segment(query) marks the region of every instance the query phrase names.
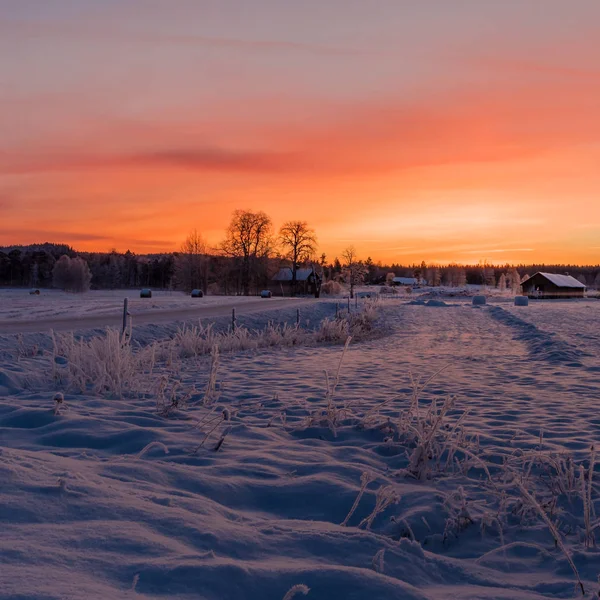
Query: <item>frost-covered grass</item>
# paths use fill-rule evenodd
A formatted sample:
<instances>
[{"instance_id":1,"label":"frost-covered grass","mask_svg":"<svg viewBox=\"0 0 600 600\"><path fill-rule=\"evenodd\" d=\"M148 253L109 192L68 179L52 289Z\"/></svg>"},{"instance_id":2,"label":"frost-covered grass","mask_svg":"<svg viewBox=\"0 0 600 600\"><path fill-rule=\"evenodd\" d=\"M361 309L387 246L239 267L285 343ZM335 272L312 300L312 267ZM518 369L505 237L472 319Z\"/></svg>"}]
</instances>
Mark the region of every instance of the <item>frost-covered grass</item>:
<instances>
[{"instance_id":1,"label":"frost-covered grass","mask_svg":"<svg viewBox=\"0 0 600 600\"><path fill-rule=\"evenodd\" d=\"M267 322L264 328L254 330L241 326L218 332L211 324L180 325L171 338L156 340L147 345L132 343L132 326L124 332L109 328L102 334L85 339L70 333L52 333L52 349L49 374L53 383L61 389L83 393L89 390L97 394L118 398L126 396L151 396L159 394L163 400L167 389L172 396L173 402L177 401L178 380L177 373L185 368L181 361L202 356L251 351L267 348L279 348L315 345L321 343L345 343L350 337L358 341L370 335L377 317L377 302L365 302L358 312L341 312L333 319L326 318L314 329L304 328L298 323L294 325ZM18 352L25 357L28 353L21 339ZM43 356L38 367L43 369Z\"/></svg>"},{"instance_id":2,"label":"frost-covered grass","mask_svg":"<svg viewBox=\"0 0 600 600\"><path fill-rule=\"evenodd\" d=\"M56 340L56 381L43 387L20 388L19 375L35 366L53 369L46 349L33 353L26 343L0 371L0 478L1 557L0 588L6 597L247 598L386 599L499 598L520 600L598 596L600 489L596 449L600 433L597 405L599 367L594 352L598 332L592 304L536 305L528 308L492 307L387 304L378 307L379 317L369 325L385 325L386 337L371 334L340 343L288 343L294 330L275 324L247 334L258 345L250 347L219 328L183 328L172 339L139 345L122 336ZM67 355L106 383L108 370L115 370L110 387L131 378L128 361L143 361L141 384L153 382L145 394L124 386L121 399L92 383L70 389Z\"/></svg>"}]
</instances>

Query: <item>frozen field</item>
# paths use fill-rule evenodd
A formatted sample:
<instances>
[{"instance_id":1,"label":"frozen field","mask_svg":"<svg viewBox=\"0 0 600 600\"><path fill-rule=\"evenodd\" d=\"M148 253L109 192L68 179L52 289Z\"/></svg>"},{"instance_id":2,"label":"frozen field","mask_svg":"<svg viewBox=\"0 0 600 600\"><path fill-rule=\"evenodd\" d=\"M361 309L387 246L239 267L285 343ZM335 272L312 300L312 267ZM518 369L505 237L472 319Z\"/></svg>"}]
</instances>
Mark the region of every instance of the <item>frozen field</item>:
<instances>
[{"instance_id":1,"label":"frozen field","mask_svg":"<svg viewBox=\"0 0 600 600\"><path fill-rule=\"evenodd\" d=\"M67 293L59 290L43 289L39 296L30 295L28 289L0 289L0 321L9 320L27 321L36 319L66 317L79 318L83 317L110 314L122 308L124 298L128 298L130 310L134 315L163 310L189 308L191 303L213 305L227 303L240 299L235 297L208 296L200 299L193 299L187 294L176 292L154 291L151 299L141 299L139 290L98 290L80 294Z\"/></svg>"},{"instance_id":2,"label":"frozen field","mask_svg":"<svg viewBox=\"0 0 600 600\"><path fill-rule=\"evenodd\" d=\"M7 333L59 330L102 328L108 326L118 326L122 319L124 299L128 297L128 309L136 325L142 324L173 321L205 316L215 317L230 312L233 307L242 311L264 310L265 300L254 296L206 296L202 298L191 298L189 294L177 292L154 291L152 298L141 300L139 290L99 290L81 294L72 294L57 290L42 289L40 295L30 295L27 289L0 289L0 334ZM273 304L298 302L294 299L274 297L265 301Z\"/></svg>"},{"instance_id":3,"label":"frozen field","mask_svg":"<svg viewBox=\"0 0 600 600\"><path fill-rule=\"evenodd\" d=\"M519 308L505 302L474 309L467 300L454 299L430 307L389 300L380 306L376 333L349 346L301 341L298 345L185 357L170 348L140 362L135 382L116 398L109 388L77 387L65 374L78 349L52 357L50 340L45 336L0 337L0 599L155 598L281 600L295 584L310 587L307 599L484 599L597 598L600 590L599 471L590 448L600 443L600 301L542 302ZM133 333L143 344L137 355L150 356L149 339L173 335L173 329L147 327ZM292 321L295 309L249 318L250 327L263 328L268 320ZM311 324L331 314L332 303L312 303ZM102 368L123 368L118 348ZM55 415L54 393L61 391L65 399Z\"/></svg>"}]
</instances>

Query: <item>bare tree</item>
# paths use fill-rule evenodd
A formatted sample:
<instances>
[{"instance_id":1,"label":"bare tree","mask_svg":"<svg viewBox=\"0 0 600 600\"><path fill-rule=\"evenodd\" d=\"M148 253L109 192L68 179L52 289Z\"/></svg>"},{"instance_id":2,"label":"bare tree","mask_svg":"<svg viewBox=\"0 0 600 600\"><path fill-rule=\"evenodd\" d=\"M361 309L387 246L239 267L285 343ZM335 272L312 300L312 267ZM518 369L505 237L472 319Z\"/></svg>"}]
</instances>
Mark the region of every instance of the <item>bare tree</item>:
<instances>
[{"instance_id":1,"label":"bare tree","mask_svg":"<svg viewBox=\"0 0 600 600\"><path fill-rule=\"evenodd\" d=\"M506 277L505 273L501 273L501 274L498 280L498 284L497 286L500 291L503 292L506 290L507 284Z\"/></svg>"},{"instance_id":2,"label":"bare tree","mask_svg":"<svg viewBox=\"0 0 600 600\"><path fill-rule=\"evenodd\" d=\"M362 283L368 270L365 265L358 260L356 251L354 246L350 246L343 251L342 256L344 260L344 272L346 281L350 283L350 297L354 299L354 286Z\"/></svg>"},{"instance_id":3,"label":"bare tree","mask_svg":"<svg viewBox=\"0 0 600 600\"><path fill-rule=\"evenodd\" d=\"M296 296L297 280L297 271L300 264L310 259L316 250L317 242L315 232L308 225L306 221L288 221L280 228L279 235L280 243L284 250L284 255L292 264L292 279L291 290L292 296Z\"/></svg>"},{"instance_id":4,"label":"bare tree","mask_svg":"<svg viewBox=\"0 0 600 600\"><path fill-rule=\"evenodd\" d=\"M256 270L259 261L268 258L273 246L272 221L263 211L255 212L248 210L235 210L226 232L226 239L221 243L221 248L224 253L241 261L241 282L244 295L249 295L252 270Z\"/></svg>"},{"instance_id":5,"label":"bare tree","mask_svg":"<svg viewBox=\"0 0 600 600\"><path fill-rule=\"evenodd\" d=\"M181 246L180 253L177 255L175 263L175 273L178 286L189 292L194 289L202 289L206 292L208 273L208 265L207 246L201 234L195 228L187 237Z\"/></svg>"}]
</instances>

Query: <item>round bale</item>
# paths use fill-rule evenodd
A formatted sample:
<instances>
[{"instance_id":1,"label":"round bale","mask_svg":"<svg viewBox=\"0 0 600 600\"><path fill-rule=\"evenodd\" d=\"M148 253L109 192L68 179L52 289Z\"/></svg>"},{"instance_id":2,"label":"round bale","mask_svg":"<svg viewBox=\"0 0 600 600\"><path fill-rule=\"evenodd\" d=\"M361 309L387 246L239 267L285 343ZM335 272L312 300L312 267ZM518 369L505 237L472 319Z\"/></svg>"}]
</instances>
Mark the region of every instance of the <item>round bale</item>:
<instances>
[{"instance_id":1,"label":"round bale","mask_svg":"<svg viewBox=\"0 0 600 600\"><path fill-rule=\"evenodd\" d=\"M193 298L202 298L204 295L203 291L199 289L194 289L193 291L192 289L191 296Z\"/></svg>"},{"instance_id":2,"label":"round bale","mask_svg":"<svg viewBox=\"0 0 600 600\"><path fill-rule=\"evenodd\" d=\"M262 290L260 294L261 298L271 298L272 296L272 292L269 290Z\"/></svg>"},{"instance_id":3,"label":"round bale","mask_svg":"<svg viewBox=\"0 0 600 600\"><path fill-rule=\"evenodd\" d=\"M140 290L140 298L152 298L152 290L147 288Z\"/></svg>"},{"instance_id":4,"label":"round bale","mask_svg":"<svg viewBox=\"0 0 600 600\"><path fill-rule=\"evenodd\" d=\"M486 305L486 297L482 295L477 295L473 297L472 302L473 306L479 306Z\"/></svg>"},{"instance_id":5,"label":"round bale","mask_svg":"<svg viewBox=\"0 0 600 600\"><path fill-rule=\"evenodd\" d=\"M516 296L514 300L514 305L517 306L528 306L529 304L529 298L526 296Z\"/></svg>"}]
</instances>

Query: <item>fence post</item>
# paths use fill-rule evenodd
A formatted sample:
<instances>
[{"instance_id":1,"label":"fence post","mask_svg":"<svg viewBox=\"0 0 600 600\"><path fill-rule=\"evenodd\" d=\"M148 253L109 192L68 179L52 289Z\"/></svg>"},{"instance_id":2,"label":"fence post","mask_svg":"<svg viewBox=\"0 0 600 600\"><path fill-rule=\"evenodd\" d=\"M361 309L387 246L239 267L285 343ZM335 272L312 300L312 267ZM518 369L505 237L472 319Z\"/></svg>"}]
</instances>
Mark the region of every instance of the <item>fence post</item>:
<instances>
[{"instance_id":1,"label":"fence post","mask_svg":"<svg viewBox=\"0 0 600 600\"><path fill-rule=\"evenodd\" d=\"M299 328L300 322L300 312L299 308L297 309L296 322L296 323Z\"/></svg>"},{"instance_id":2,"label":"fence post","mask_svg":"<svg viewBox=\"0 0 600 600\"><path fill-rule=\"evenodd\" d=\"M236 329L236 312L234 307L232 310L232 331L235 331Z\"/></svg>"},{"instance_id":3,"label":"fence post","mask_svg":"<svg viewBox=\"0 0 600 600\"><path fill-rule=\"evenodd\" d=\"M350 314L351 307L350 304L350 295L348 298L348 313Z\"/></svg>"},{"instance_id":4,"label":"fence post","mask_svg":"<svg viewBox=\"0 0 600 600\"><path fill-rule=\"evenodd\" d=\"M125 298L124 301L123 314L122 333L125 333L127 326L128 306L128 298Z\"/></svg>"}]
</instances>

